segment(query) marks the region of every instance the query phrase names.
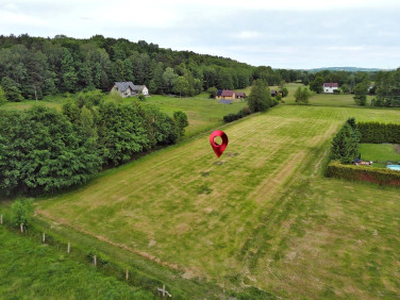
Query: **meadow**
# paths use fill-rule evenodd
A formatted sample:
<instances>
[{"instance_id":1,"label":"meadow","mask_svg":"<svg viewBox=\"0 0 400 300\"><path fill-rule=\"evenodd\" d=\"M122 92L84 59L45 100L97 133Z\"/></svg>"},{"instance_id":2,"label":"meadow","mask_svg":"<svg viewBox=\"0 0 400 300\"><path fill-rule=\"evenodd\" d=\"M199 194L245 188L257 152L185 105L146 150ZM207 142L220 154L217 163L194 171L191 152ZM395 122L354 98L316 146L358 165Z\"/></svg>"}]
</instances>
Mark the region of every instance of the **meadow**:
<instances>
[{"instance_id":1,"label":"meadow","mask_svg":"<svg viewBox=\"0 0 400 300\"><path fill-rule=\"evenodd\" d=\"M368 184L345 182L322 177L330 143L334 134L348 117L355 117L357 121L373 121L399 122L400 110L395 110L284 104L262 114L257 114L220 127L229 137L230 143L221 158L217 159L208 142L208 131L174 146L155 152L132 163L105 172L85 186L58 196L41 199L36 202L36 213L40 219L50 223L54 230L83 245L97 245L103 252L117 260L128 261L171 284L175 284L191 298L199 298L205 295L217 297L232 291L244 291L250 287L255 287L280 297L297 298L394 298L400 294L400 277L398 270L400 239L399 225L400 205L400 194L397 189L380 187Z\"/></svg>"},{"instance_id":2,"label":"meadow","mask_svg":"<svg viewBox=\"0 0 400 300\"><path fill-rule=\"evenodd\" d=\"M42 245L13 231L8 230L0 225L1 256L0 263L0 294L2 299L103 299L107 298L114 299L155 299L154 295L147 291L138 288L134 288L123 282L119 281L112 277L106 276L96 271L94 267L74 260L67 257L67 254L47 245Z\"/></svg>"}]
</instances>

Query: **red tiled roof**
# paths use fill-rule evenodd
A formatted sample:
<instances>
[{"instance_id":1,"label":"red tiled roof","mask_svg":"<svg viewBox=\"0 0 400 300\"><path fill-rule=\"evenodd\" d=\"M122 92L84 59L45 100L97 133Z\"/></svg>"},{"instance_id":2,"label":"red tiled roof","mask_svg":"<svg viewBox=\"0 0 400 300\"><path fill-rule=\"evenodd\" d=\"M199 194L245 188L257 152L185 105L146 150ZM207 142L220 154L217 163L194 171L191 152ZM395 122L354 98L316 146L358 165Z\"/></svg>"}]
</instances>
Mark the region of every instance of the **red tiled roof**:
<instances>
[{"instance_id":1,"label":"red tiled roof","mask_svg":"<svg viewBox=\"0 0 400 300\"><path fill-rule=\"evenodd\" d=\"M233 97L233 96L235 92L236 91L230 90L223 90L221 94L222 97Z\"/></svg>"},{"instance_id":2,"label":"red tiled roof","mask_svg":"<svg viewBox=\"0 0 400 300\"><path fill-rule=\"evenodd\" d=\"M335 87L339 87L338 84L339 83L325 83L324 82L323 87L330 87L331 88Z\"/></svg>"}]
</instances>

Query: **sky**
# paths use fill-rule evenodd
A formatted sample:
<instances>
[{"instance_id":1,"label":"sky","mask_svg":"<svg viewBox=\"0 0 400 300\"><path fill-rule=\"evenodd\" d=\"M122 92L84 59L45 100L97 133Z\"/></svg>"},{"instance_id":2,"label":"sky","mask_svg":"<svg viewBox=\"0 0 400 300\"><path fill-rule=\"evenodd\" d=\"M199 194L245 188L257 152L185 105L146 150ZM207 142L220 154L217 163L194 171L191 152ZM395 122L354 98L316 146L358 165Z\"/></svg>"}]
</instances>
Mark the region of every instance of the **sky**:
<instances>
[{"instance_id":1,"label":"sky","mask_svg":"<svg viewBox=\"0 0 400 300\"><path fill-rule=\"evenodd\" d=\"M227 57L256 66L270 66L274 68L305 69L324 67L342 67L346 66L390 69L400 67L400 0L343 0L327 1L305 0L254 1L214 0L164 0L127 1L119 0L70 0L66 1L48 0L0 0L0 35L18 35L27 33L31 36L52 37L61 34L77 38L89 38L97 33L106 37L124 38L134 42L141 40L174 50L187 50L199 53Z\"/></svg>"}]
</instances>

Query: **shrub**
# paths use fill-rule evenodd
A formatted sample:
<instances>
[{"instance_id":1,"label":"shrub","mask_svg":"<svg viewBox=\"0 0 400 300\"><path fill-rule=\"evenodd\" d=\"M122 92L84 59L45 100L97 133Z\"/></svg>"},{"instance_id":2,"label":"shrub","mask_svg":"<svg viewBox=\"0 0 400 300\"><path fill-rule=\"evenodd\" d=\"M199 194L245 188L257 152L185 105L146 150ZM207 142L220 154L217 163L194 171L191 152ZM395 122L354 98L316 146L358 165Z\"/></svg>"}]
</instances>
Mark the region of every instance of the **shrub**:
<instances>
[{"instance_id":1,"label":"shrub","mask_svg":"<svg viewBox=\"0 0 400 300\"><path fill-rule=\"evenodd\" d=\"M179 137L184 135L185 131L185 128L190 125L189 124L187 116L185 112L181 111L175 111L173 115L173 118L176 125L176 131Z\"/></svg>"},{"instance_id":2,"label":"shrub","mask_svg":"<svg viewBox=\"0 0 400 300\"><path fill-rule=\"evenodd\" d=\"M357 124L358 128L361 133L362 137L361 139L361 143L400 143L400 124L383 123L375 122L359 122Z\"/></svg>"},{"instance_id":3,"label":"shrub","mask_svg":"<svg viewBox=\"0 0 400 300\"><path fill-rule=\"evenodd\" d=\"M33 206L31 201L26 199L23 200L19 199L14 202L11 206L11 210L13 215L13 224L16 226L20 226L22 223L25 227L28 224L30 215L33 211Z\"/></svg>"},{"instance_id":4,"label":"shrub","mask_svg":"<svg viewBox=\"0 0 400 300\"><path fill-rule=\"evenodd\" d=\"M238 112L239 113L233 114L229 114L224 116L223 119L225 123L233 122L234 121L242 118L251 114L249 107L245 107Z\"/></svg>"},{"instance_id":5,"label":"shrub","mask_svg":"<svg viewBox=\"0 0 400 300\"><path fill-rule=\"evenodd\" d=\"M249 106L248 108L247 106L243 108L242 111L244 116L247 116L251 114L251 112L249 108Z\"/></svg>"},{"instance_id":6,"label":"shrub","mask_svg":"<svg viewBox=\"0 0 400 300\"><path fill-rule=\"evenodd\" d=\"M283 95L283 97L286 97L289 93L288 89L285 87L283 87L281 91L282 91Z\"/></svg>"},{"instance_id":7,"label":"shrub","mask_svg":"<svg viewBox=\"0 0 400 300\"><path fill-rule=\"evenodd\" d=\"M86 101L87 102L91 104L96 106L101 104L104 98L104 94L99 90L91 90L93 91L86 92L83 96Z\"/></svg>"},{"instance_id":8,"label":"shrub","mask_svg":"<svg viewBox=\"0 0 400 300\"><path fill-rule=\"evenodd\" d=\"M227 123L234 121L238 119L236 114L227 114L229 115L225 115L223 118L224 122Z\"/></svg>"},{"instance_id":9,"label":"shrub","mask_svg":"<svg viewBox=\"0 0 400 300\"><path fill-rule=\"evenodd\" d=\"M362 166L346 165L341 164L337 161L332 161L328 166L326 174L327 177L333 177L353 181L366 181L374 183L381 185L385 185L394 186L400 187L400 172L392 170L386 169L374 168L366 166Z\"/></svg>"}]
</instances>

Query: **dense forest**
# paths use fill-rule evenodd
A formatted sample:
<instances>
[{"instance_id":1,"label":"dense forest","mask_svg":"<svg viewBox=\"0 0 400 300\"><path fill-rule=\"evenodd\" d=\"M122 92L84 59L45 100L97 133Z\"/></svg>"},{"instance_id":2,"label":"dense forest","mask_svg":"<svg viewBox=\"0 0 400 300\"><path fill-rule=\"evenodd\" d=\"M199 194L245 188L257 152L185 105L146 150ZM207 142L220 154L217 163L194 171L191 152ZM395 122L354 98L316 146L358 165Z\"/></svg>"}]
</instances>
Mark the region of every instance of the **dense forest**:
<instances>
[{"instance_id":1,"label":"dense forest","mask_svg":"<svg viewBox=\"0 0 400 300\"><path fill-rule=\"evenodd\" d=\"M122 103L118 101L104 101L102 93L95 91L80 94L76 100L71 99L64 103L61 111L36 104L29 109L21 111L0 110L0 188L9 194L14 192L35 195L43 193L51 193L85 183L105 167L116 166L134 159L138 155L159 147L174 144L184 133L188 123L186 114L181 111L176 111L172 118L161 112L155 106L142 106L139 102L131 103Z\"/></svg>"},{"instance_id":2,"label":"dense forest","mask_svg":"<svg viewBox=\"0 0 400 300\"><path fill-rule=\"evenodd\" d=\"M176 51L161 48L157 45L143 41L131 42L125 39L106 38L100 35L96 35L89 39L75 39L61 35L52 38L31 37L27 35L11 36L0 36L0 73L1 85L6 92L9 101L19 101L23 99L40 99L45 96L68 92L72 93L86 90L99 89L105 92L109 91L115 81L131 81L139 85L146 85L152 93L163 94L178 93L178 89L184 96L193 96L212 87L220 89L233 89L244 88L250 85L254 79L265 79L270 85L279 84L282 80L289 82L300 80L305 76L306 72L291 70L274 70L270 67L254 67L231 59L207 55L202 55L187 51Z\"/></svg>"},{"instance_id":3,"label":"dense forest","mask_svg":"<svg viewBox=\"0 0 400 300\"><path fill-rule=\"evenodd\" d=\"M372 72L351 72L343 70L321 70L317 72L301 70L273 69L268 66L256 67L227 58L198 54L188 51L177 51L161 48L156 44L143 41L133 42L126 39L105 38L101 35L94 36L89 39L76 39L61 35L51 38L33 37L26 34L18 36L0 36L0 84L8 101L20 101L24 99L41 99L45 96L68 92L72 93L97 89L108 92L116 81L131 81L139 85L147 85L151 94L180 94L184 96L193 96L211 88L224 89L239 89L252 85L253 80L262 79L270 85L281 85L286 82L301 82L310 86L310 90L320 93L324 82L338 82L342 93L353 93L358 90L362 94L367 91L378 96L372 105L383 106L399 105L400 79L400 70ZM375 82L375 88L369 89L371 82Z\"/></svg>"}]
</instances>

